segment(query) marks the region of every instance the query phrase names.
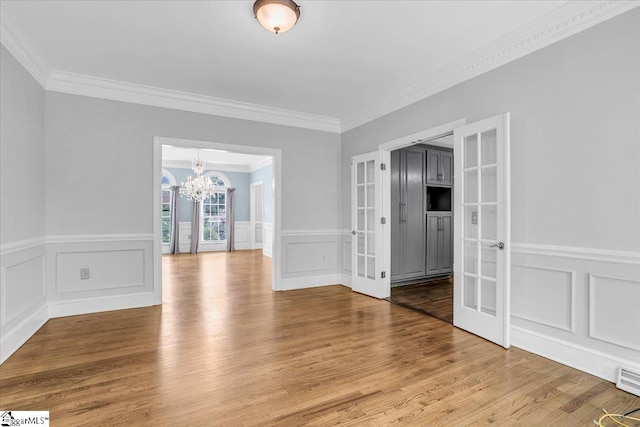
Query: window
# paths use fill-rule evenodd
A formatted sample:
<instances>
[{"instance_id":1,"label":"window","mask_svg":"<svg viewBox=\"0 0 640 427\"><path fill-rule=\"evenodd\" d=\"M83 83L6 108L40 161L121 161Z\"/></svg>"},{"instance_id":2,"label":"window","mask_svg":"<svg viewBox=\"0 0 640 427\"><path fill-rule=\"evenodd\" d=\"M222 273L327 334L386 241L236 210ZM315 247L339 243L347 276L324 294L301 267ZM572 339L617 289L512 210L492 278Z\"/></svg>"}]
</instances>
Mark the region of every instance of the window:
<instances>
[{"instance_id":1,"label":"window","mask_svg":"<svg viewBox=\"0 0 640 427\"><path fill-rule=\"evenodd\" d=\"M171 205L172 207L171 198L172 196L170 188L172 185L176 185L176 181L174 176L166 170L162 168L162 207L161 211L162 233L162 243L170 243L171 213Z\"/></svg>"},{"instance_id":2,"label":"window","mask_svg":"<svg viewBox=\"0 0 640 427\"><path fill-rule=\"evenodd\" d=\"M206 242L221 242L226 241L226 194L226 189L230 186L230 182L226 176L219 172L210 172L204 175L210 178L217 191L207 198L203 199L201 206L201 241Z\"/></svg>"}]
</instances>

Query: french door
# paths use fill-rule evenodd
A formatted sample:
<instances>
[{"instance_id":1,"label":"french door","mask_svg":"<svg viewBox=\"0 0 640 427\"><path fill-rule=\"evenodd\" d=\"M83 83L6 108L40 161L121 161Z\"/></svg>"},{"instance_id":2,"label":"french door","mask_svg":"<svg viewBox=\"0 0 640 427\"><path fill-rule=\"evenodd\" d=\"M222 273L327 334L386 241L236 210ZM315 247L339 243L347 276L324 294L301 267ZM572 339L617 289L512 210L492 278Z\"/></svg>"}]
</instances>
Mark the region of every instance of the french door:
<instances>
[{"instance_id":1,"label":"french door","mask_svg":"<svg viewBox=\"0 0 640 427\"><path fill-rule=\"evenodd\" d=\"M454 193L455 197L454 256L454 325L508 348L510 344L510 222L509 178L509 112L458 128L454 130Z\"/></svg>"},{"instance_id":2,"label":"french door","mask_svg":"<svg viewBox=\"0 0 640 427\"><path fill-rule=\"evenodd\" d=\"M361 293L378 298L388 297L383 290L383 276L387 276L381 271L382 230L381 217L381 199L380 184L381 180L380 153L378 151L370 153L352 157L351 168L352 255L352 290Z\"/></svg>"}]
</instances>

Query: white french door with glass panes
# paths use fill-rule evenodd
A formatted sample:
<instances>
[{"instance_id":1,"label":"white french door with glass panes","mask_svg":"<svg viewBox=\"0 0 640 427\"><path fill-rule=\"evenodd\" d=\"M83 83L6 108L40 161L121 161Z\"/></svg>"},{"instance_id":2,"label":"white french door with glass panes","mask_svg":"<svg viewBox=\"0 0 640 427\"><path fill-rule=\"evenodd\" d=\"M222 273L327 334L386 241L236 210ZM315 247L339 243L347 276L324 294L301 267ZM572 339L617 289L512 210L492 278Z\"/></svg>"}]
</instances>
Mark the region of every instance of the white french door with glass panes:
<instances>
[{"instance_id":1,"label":"white french door with glass panes","mask_svg":"<svg viewBox=\"0 0 640 427\"><path fill-rule=\"evenodd\" d=\"M509 131L509 112L458 128L454 132L454 193L455 197L454 256L454 325L508 348L510 343L510 262Z\"/></svg>"},{"instance_id":2,"label":"white french door with glass panes","mask_svg":"<svg viewBox=\"0 0 640 427\"><path fill-rule=\"evenodd\" d=\"M383 298L389 295L384 295L382 283L381 260L380 256L382 245L380 237L382 234L380 184L381 180L380 159L380 152L375 152L352 157L351 169L352 233L352 290L361 293L378 298Z\"/></svg>"}]
</instances>

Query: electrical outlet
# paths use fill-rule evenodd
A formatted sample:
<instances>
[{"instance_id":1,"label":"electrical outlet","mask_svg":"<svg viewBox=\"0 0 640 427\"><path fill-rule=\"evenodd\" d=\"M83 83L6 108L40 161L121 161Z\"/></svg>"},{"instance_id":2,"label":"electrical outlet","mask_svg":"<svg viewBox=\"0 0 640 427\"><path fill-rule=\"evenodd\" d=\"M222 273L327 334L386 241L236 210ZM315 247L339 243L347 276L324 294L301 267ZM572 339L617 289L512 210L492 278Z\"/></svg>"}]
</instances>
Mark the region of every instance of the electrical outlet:
<instances>
[{"instance_id":1,"label":"electrical outlet","mask_svg":"<svg viewBox=\"0 0 640 427\"><path fill-rule=\"evenodd\" d=\"M476 211L472 211L471 216L471 224L473 224L477 225L478 223L478 212Z\"/></svg>"},{"instance_id":2,"label":"electrical outlet","mask_svg":"<svg viewBox=\"0 0 640 427\"><path fill-rule=\"evenodd\" d=\"M80 271L80 278L81 280L85 280L90 279L90 269L88 268L81 268Z\"/></svg>"}]
</instances>

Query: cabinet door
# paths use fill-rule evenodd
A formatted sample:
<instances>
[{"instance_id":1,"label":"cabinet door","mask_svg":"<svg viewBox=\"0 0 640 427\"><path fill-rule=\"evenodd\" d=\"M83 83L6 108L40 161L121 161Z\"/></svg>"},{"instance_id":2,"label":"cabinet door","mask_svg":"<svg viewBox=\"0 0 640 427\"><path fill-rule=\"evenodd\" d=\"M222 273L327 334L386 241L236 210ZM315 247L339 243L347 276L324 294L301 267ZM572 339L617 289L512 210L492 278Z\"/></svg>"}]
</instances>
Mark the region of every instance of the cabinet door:
<instances>
[{"instance_id":1,"label":"cabinet door","mask_svg":"<svg viewBox=\"0 0 640 427\"><path fill-rule=\"evenodd\" d=\"M402 150L391 151L390 171L391 187L390 191L391 199L391 216L390 220L391 226L391 282L404 279L402 265L402 240L401 233L403 228L403 216L401 176L404 176L401 159L402 155Z\"/></svg>"},{"instance_id":2,"label":"cabinet door","mask_svg":"<svg viewBox=\"0 0 640 427\"><path fill-rule=\"evenodd\" d=\"M425 195L424 177L425 161L425 151L420 149L408 148L405 152L406 176L404 191L405 202L404 225L405 229L402 234L404 239L403 246L404 250L403 257L405 279L425 276L425 225L424 221L425 209L424 201Z\"/></svg>"},{"instance_id":3,"label":"cabinet door","mask_svg":"<svg viewBox=\"0 0 640 427\"><path fill-rule=\"evenodd\" d=\"M438 253L439 253L438 266L439 272L444 273L448 273L452 271L453 263L453 220L451 212L443 212L440 216L440 223Z\"/></svg>"},{"instance_id":4,"label":"cabinet door","mask_svg":"<svg viewBox=\"0 0 640 427\"><path fill-rule=\"evenodd\" d=\"M453 153L448 151L440 151L439 173L440 183L444 185L453 185Z\"/></svg>"},{"instance_id":5,"label":"cabinet door","mask_svg":"<svg viewBox=\"0 0 640 427\"><path fill-rule=\"evenodd\" d=\"M427 176L426 182L433 184L439 184L440 182L438 178L439 170L441 167L439 166L440 162L440 153L438 150L428 149L426 155L426 172Z\"/></svg>"},{"instance_id":6,"label":"cabinet door","mask_svg":"<svg viewBox=\"0 0 640 427\"><path fill-rule=\"evenodd\" d=\"M438 274L439 270L438 260L439 244L439 214L435 212L428 212L426 218L426 234L426 275Z\"/></svg>"}]
</instances>

